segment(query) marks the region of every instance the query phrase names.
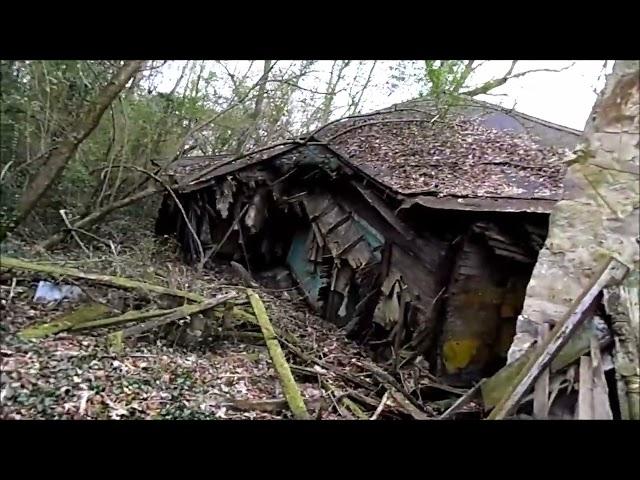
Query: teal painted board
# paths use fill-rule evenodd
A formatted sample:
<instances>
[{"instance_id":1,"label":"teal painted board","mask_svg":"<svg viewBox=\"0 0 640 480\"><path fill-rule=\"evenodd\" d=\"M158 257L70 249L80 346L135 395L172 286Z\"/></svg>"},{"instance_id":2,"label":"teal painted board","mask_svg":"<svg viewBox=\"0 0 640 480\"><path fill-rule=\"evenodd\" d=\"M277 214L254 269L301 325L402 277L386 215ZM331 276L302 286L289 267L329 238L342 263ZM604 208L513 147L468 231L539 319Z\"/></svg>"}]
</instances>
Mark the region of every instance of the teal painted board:
<instances>
[{"instance_id":1,"label":"teal painted board","mask_svg":"<svg viewBox=\"0 0 640 480\"><path fill-rule=\"evenodd\" d=\"M364 236L365 239L369 245L373 250L384 245L385 241L383 236L367 222L360 217L354 214L353 217L358 228ZM379 251L374 252L374 257L377 261L381 261L381 255Z\"/></svg>"},{"instance_id":2,"label":"teal painted board","mask_svg":"<svg viewBox=\"0 0 640 480\"><path fill-rule=\"evenodd\" d=\"M319 299L319 292L322 285L322 279L318 271L314 268L314 264L308 259L308 238L312 234L311 229L298 231L292 239L291 246L287 258L287 263L292 273L304 291L312 305L317 308Z\"/></svg>"}]
</instances>

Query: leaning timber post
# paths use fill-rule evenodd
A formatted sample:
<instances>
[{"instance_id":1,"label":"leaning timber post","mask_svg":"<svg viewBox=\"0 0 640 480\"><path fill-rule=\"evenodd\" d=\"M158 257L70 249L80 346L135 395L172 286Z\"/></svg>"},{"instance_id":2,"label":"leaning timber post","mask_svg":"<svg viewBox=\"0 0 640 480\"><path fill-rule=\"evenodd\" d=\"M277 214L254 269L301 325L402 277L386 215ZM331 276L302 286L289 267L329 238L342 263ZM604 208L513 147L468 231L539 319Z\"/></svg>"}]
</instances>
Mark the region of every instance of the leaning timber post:
<instances>
[{"instance_id":1,"label":"leaning timber post","mask_svg":"<svg viewBox=\"0 0 640 480\"><path fill-rule=\"evenodd\" d=\"M616 61L603 89L596 102L583 134L583 144L572 154L564 183L564 196L551 213L548 236L529 283L522 312L518 319L516 334L508 354L508 364L516 361L535 343L542 325L549 320L556 321L564 316L573 302L595 278L597 266L607 257L615 258L627 266L630 272L623 286L614 288L630 292L638 292L640 255L640 215L639 121L640 61ZM617 318L613 323L616 340L614 359L617 373L624 376L628 393L637 400L638 382L638 357L623 352L638 351L638 335L623 332L633 332L636 320L631 308L622 304L620 295L609 295L607 310L616 312ZM631 406L629 416L635 407Z\"/></svg>"}]
</instances>

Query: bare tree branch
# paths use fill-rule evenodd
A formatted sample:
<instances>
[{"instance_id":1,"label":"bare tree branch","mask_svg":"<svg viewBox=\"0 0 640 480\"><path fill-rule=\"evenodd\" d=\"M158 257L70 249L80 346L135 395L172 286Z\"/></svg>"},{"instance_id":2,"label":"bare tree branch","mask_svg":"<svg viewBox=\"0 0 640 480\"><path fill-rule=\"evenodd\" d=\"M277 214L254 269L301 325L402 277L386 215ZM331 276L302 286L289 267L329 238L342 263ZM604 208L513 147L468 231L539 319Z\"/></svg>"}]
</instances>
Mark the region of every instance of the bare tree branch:
<instances>
[{"instance_id":1,"label":"bare tree branch","mask_svg":"<svg viewBox=\"0 0 640 480\"><path fill-rule=\"evenodd\" d=\"M233 109L242 104L246 101L254 90L264 83L262 79L270 73L276 65L277 61L271 64L269 69L263 75L263 77L250 87L248 91L240 98L221 111L214 114L200 122L190 129L184 137L181 143L173 160L177 159L183 151L187 141L196 133L201 130L214 121Z\"/></svg>"},{"instance_id":2,"label":"bare tree branch","mask_svg":"<svg viewBox=\"0 0 640 480\"><path fill-rule=\"evenodd\" d=\"M113 167L116 167L132 169L149 176L161 185L172 197L181 213L182 214L188 228L193 237L198 248L201 261L205 256L203 248L199 238L188 217L181 203L171 187L163 180L155 174L135 165L130 165L121 164ZM72 229L74 227L68 226Z\"/></svg>"},{"instance_id":3,"label":"bare tree branch","mask_svg":"<svg viewBox=\"0 0 640 480\"><path fill-rule=\"evenodd\" d=\"M109 81L99 92L93 102L89 104L86 111L75 124L65 140L59 143L47 156L45 164L29 183L28 187L20 199L17 209L17 218L13 228L26 219L40 199L57 179L65 168L70 158L77 152L80 145L97 127L105 111L133 76L143 65L144 61L128 61L111 77ZM0 241L6 233L4 229L0 233Z\"/></svg>"},{"instance_id":4,"label":"bare tree branch","mask_svg":"<svg viewBox=\"0 0 640 480\"><path fill-rule=\"evenodd\" d=\"M563 68L557 69L550 69L546 68L529 70L514 74L512 73L518 60L514 60L506 74L500 78L491 80L478 87L461 92L459 94L474 97L483 94L487 94L488 92L505 84L509 80L521 77L532 73L543 72L555 72L555 73L564 71L574 66L575 62Z\"/></svg>"},{"instance_id":5,"label":"bare tree branch","mask_svg":"<svg viewBox=\"0 0 640 480\"><path fill-rule=\"evenodd\" d=\"M297 89L319 95L331 95L333 92L324 92L316 90L303 87L296 83L289 80L283 79L270 79L266 81L269 83L277 83L289 85L294 87ZM342 89L335 93L338 93L345 90Z\"/></svg>"},{"instance_id":6,"label":"bare tree branch","mask_svg":"<svg viewBox=\"0 0 640 480\"><path fill-rule=\"evenodd\" d=\"M350 109L350 113L354 114L358 112L361 102L365 92L369 86L372 78L374 70L377 64L377 61L373 61L372 65L366 80L360 91L358 96L355 102Z\"/></svg>"}]
</instances>

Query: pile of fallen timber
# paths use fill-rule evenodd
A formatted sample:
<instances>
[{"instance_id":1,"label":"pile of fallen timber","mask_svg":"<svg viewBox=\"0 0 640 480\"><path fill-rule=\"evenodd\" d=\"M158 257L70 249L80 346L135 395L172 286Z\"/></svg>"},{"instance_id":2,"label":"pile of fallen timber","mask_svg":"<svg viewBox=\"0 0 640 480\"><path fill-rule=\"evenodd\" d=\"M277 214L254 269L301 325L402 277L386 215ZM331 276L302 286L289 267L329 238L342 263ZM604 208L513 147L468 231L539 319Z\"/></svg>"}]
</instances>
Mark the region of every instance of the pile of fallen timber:
<instances>
[{"instance_id":1,"label":"pile of fallen timber","mask_svg":"<svg viewBox=\"0 0 640 480\"><path fill-rule=\"evenodd\" d=\"M611 296L627 270L612 259L566 315L552 327L547 325L539 343L518 360L469 389L459 389L446 384L431 374L425 361L420 357L400 368L391 370L373 362L353 345L346 345L334 326L313 321L283 321L286 315L277 314L283 301L260 287L219 286L208 296L124 277L85 272L80 270L0 256L1 269L14 275L16 271L90 283L126 291L144 300L127 304L137 308L116 309L105 302L88 301L51 321L21 329L16 336L24 342L34 342L57 335L91 335L102 340L112 355L127 355L127 349L146 339L168 338L175 345L198 345L200 353L222 342L266 346L270 366L279 384L280 395L229 395L215 399L217 411L262 412L270 418L322 419L387 419L532 418L614 418L638 418L637 393L633 388L637 375L637 350L634 364L628 349L616 349L626 355L627 369L615 368L619 389L612 396L605 373L620 362L609 355L611 344L625 342L614 325L613 334L597 322L594 310L604 288ZM17 287L13 276L8 298L2 303L6 309ZM316 384L319 394L309 394L309 386ZM610 397L618 399L619 405L611 406ZM8 389L3 385L3 406ZM598 337L594 329L603 331Z\"/></svg>"},{"instance_id":2,"label":"pile of fallen timber","mask_svg":"<svg viewBox=\"0 0 640 480\"><path fill-rule=\"evenodd\" d=\"M640 345L638 289L625 286L624 281L630 272L628 266L610 257L593 280L559 321L545 324L539 333L537 342L524 354L479 386L485 410L490 411L487 419L503 419L525 410L529 418L539 419L558 418L589 420L640 419L640 371L638 353Z\"/></svg>"},{"instance_id":3,"label":"pile of fallen timber","mask_svg":"<svg viewBox=\"0 0 640 480\"><path fill-rule=\"evenodd\" d=\"M88 292L87 284L98 284L109 288L127 291L132 296L141 296L144 301L128 303L139 307L119 312L105 302L88 301L49 321L21 329L16 335L22 342L34 342L55 336L84 335L101 338L111 354L127 356L127 349L162 338L198 338L198 347L202 353L213 344L228 341L266 345L271 365L278 377L282 398L258 398L226 397L218 400L218 407L241 411L283 412L285 416L301 419L319 418L372 419L437 419L466 392L440 383L416 362L402 371L390 372L372 362L354 346L338 336L334 326L325 323L326 332L318 321L272 322L268 310L278 312L277 301L267 291L258 293L260 287L220 287L216 293L206 297L199 294L124 277L93 273L46 263L34 262L0 256L2 271L31 273L80 285ZM299 386L316 383L322 395L313 397L304 393L309 388ZM469 404L465 412L481 412L477 405Z\"/></svg>"}]
</instances>

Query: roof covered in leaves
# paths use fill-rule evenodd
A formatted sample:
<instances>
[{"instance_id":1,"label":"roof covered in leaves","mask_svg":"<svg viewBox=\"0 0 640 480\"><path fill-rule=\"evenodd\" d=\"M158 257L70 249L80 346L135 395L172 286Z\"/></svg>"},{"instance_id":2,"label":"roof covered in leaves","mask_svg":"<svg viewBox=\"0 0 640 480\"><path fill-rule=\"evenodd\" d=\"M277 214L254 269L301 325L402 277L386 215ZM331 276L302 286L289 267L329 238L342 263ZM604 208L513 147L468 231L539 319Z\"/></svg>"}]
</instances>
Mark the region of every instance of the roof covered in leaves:
<instances>
[{"instance_id":1,"label":"roof covered in leaves","mask_svg":"<svg viewBox=\"0 0 640 480\"><path fill-rule=\"evenodd\" d=\"M344 159L372 177L391 190L404 195L424 194L434 196L504 198L539 200L555 200L561 197L564 168L562 160L568 149L574 148L580 136L580 132L486 103L464 98L463 101L452 108L446 121L442 120L431 103L427 101L415 100L373 113L332 122L314 133L315 138L324 142ZM218 176L273 157L296 146L296 142L285 143L255 152L237 160L230 154L204 157L184 157L170 166L170 173L183 178L189 178L194 187L205 184L204 180L213 172Z\"/></svg>"},{"instance_id":2,"label":"roof covered in leaves","mask_svg":"<svg viewBox=\"0 0 640 480\"><path fill-rule=\"evenodd\" d=\"M409 108L349 119L329 125L317 133L318 137L356 166L393 190L403 194L426 194L440 196L486 197L501 197L535 199L553 199L561 197L564 150L541 144L525 132L518 133L486 127L479 119L460 119L444 122L433 115Z\"/></svg>"},{"instance_id":3,"label":"roof covered in leaves","mask_svg":"<svg viewBox=\"0 0 640 480\"><path fill-rule=\"evenodd\" d=\"M214 167L224 162L232 159L233 155L220 154L222 155L202 156L190 156L182 157L171 163L167 169L168 174L179 178L183 178L201 171L207 167Z\"/></svg>"}]
</instances>

